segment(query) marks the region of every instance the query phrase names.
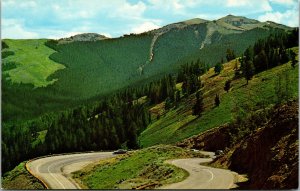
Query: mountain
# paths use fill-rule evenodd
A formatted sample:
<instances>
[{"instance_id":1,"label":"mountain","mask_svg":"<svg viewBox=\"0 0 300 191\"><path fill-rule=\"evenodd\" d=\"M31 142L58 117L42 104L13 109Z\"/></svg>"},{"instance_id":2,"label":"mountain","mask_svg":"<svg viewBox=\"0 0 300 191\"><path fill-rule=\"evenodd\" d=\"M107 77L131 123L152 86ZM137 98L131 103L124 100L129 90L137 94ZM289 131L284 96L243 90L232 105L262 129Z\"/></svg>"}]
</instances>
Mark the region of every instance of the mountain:
<instances>
[{"instance_id":1,"label":"mountain","mask_svg":"<svg viewBox=\"0 0 300 191\"><path fill-rule=\"evenodd\" d=\"M58 111L84 103L88 103L101 97L126 87L146 83L163 75L176 72L182 64L190 63L199 60L210 67L225 58L227 48L233 49L236 55L241 55L246 48L257 40L265 37L272 33L289 31L293 28L270 22L261 22L243 17L229 15L220 19L212 21L200 19L193 19L168 25L161 28L140 34L132 34L117 38L107 38L102 35L91 33L82 34L56 41L43 39L21 40L6 39L2 41L9 46L1 51L10 54L2 59L6 71L2 71L5 94L3 95L4 121L28 120L48 112ZM43 60L47 60L47 64L43 64ZM27 103L20 101L28 99Z\"/></svg>"},{"instance_id":2,"label":"mountain","mask_svg":"<svg viewBox=\"0 0 300 191\"><path fill-rule=\"evenodd\" d=\"M298 71L295 67L298 59L298 30L283 29L281 25L262 23L235 17L213 21L208 21L196 19L172 24L160 29L134 35L128 35L118 38L96 40L90 37L62 44L60 40L42 39L29 39L19 40L5 39L2 43L2 136L2 162L3 172L10 170L20 162L43 155L93 150L111 150L123 148L135 149L160 144L173 144L205 131L234 121L238 122L230 135L232 140L236 140L232 133L243 136L253 129L245 119L252 119L250 115L258 111L265 111L273 105L298 98ZM228 48L238 56L245 55L240 59L230 56L229 61L219 73L214 70L214 65L224 59ZM263 114L256 121L265 119ZM256 40L267 36L264 40Z\"/></svg>"},{"instance_id":3,"label":"mountain","mask_svg":"<svg viewBox=\"0 0 300 191\"><path fill-rule=\"evenodd\" d=\"M150 32L150 33L154 35L151 46L151 54L156 56L156 62L164 62L165 56L172 60L171 62L173 66L175 63L182 64L182 62L190 62L199 59L211 65L219 61L223 58L225 58L225 53L227 48L231 48L239 55L250 45L258 39L263 38L276 31L273 30L291 30L292 28L278 24L269 22L260 22L256 20L230 15L213 21L208 21L200 19L195 19L184 22L174 23ZM162 59L159 58L163 54Z\"/></svg>"},{"instance_id":4,"label":"mountain","mask_svg":"<svg viewBox=\"0 0 300 191\"><path fill-rule=\"evenodd\" d=\"M289 27L279 24L270 21L264 22L260 22L256 20L240 16L238 16L228 15L224 17L217 20L216 22L220 25L230 28L234 30L242 30L240 31L250 30L256 28L261 28L268 27L268 26L276 28L280 28L284 30L290 30L290 27Z\"/></svg>"}]
</instances>

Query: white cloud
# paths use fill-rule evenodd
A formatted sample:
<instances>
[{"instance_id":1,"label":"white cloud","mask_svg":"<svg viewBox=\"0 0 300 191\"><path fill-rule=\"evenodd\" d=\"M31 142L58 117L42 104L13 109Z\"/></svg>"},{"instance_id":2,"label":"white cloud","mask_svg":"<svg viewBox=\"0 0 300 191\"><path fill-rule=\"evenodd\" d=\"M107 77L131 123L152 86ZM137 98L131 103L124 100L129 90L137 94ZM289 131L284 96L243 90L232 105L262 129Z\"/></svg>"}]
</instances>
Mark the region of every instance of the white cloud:
<instances>
[{"instance_id":1,"label":"white cloud","mask_svg":"<svg viewBox=\"0 0 300 191\"><path fill-rule=\"evenodd\" d=\"M155 29L160 28L160 26L155 24L155 23L148 21L145 22L139 25L132 28L132 32L137 34L141 33Z\"/></svg>"},{"instance_id":2,"label":"white cloud","mask_svg":"<svg viewBox=\"0 0 300 191\"><path fill-rule=\"evenodd\" d=\"M28 39L39 38L39 34L28 30L24 28L24 25L22 21L14 19L3 19L1 20L2 24L1 29L2 34L2 38L13 38L24 39Z\"/></svg>"},{"instance_id":3,"label":"white cloud","mask_svg":"<svg viewBox=\"0 0 300 191\"><path fill-rule=\"evenodd\" d=\"M277 11L278 12L268 12L263 15L259 16L258 19L258 20L263 21L272 21L277 23L281 23L292 27L296 27L299 26L299 12L297 8L295 8L291 10L287 10L287 11L282 13Z\"/></svg>"},{"instance_id":4,"label":"white cloud","mask_svg":"<svg viewBox=\"0 0 300 191\"><path fill-rule=\"evenodd\" d=\"M249 10L263 11L271 11L272 9L272 8L268 0L227 0L226 2L226 6L229 7L245 7Z\"/></svg>"},{"instance_id":5,"label":"white cloud","mask_svg":"<svg viewBox=\"0 0 300 191\"><path fill-rule=\"evenodd\" d=\"M265 14L258 17L258 20L263 22L268 21L272 21L277 23L281 23L280 22L282 18L283 14L279 12L269 12Z\"/></svg>"},{"instance_id":6,"label":"white cloud","mask_svg":"<svg viewBox=\"0 0 300 191\"><path fill-rule=\"evenodd\" d=\"M54 3L52 5L52 9L55 13L59 19L76 19L80 18L83 19L88 18L92 18L100 13L101 13L113 18L137 18L142 16L145 11L147 7L142 1L132 4L125 0L102 1L98 0L89 0L88 2L85 0L71 0L66 5L65 1Z\"/></svg>"},{"instance_id":7,"label":"white cloud","mask_svg":"<svg viewBox=\"0 0 300 191\"><path fill-rule=\"evenodd\" d=\"M3 7L12 7L16 5L16 1L14 0L5 0L1 2Z\"/></svg>"},{"instance_id":8,"label":"white cloud","mask_svg":"<svg viewBox=\"0 0 300 191\"><path fill-rule=\"evenodd\" d=\"M187 2L180 0L148 0L148 1L150 4L150 8L161 11L167 12L170 14L181 14L181 15L186 13L185 9L190 6L195 5L195 1L193 0L187 0Z\"/></svg>"},{"instance_id":9,"label":"white cloud","mask_svg":"<svg viewBox=\"0 0 300 191\"><path fill-rule=\"evenodd\" d=\"M52 39L54 39L67 38L75 35L85 33L81 31L70 31L72 32L68 31L44 31L45 33L49 33L52 35L47 36L47 38Z\"/></svg>"},{"instance_id":10,"label":"white cloud","mask_svg":"<svg viewBox=\"0 0 300 191\"><path fill-rule=\"evenodd\" d=\"M34 31L35 32L39 34L43 34L43 36L44 38L55 39L65 38L79 34L86 33L97 33L105 36L110 38L113 36L104 29L106 28L96 27L98 26L92 27L92 24L87 22L85 22L81 24L83 25L78 27L73 27L69 29L55 29L41 28Z\"/></svg>"},{"instance_id":11,"label":"white cloud","mask_svg":"<svg viewBox=\"0 0 300 191\"><path fill-rule=\"evenodd\" d=\"M213 20L221 18L225 16L224 14L199 14L195 16L197 17L195 18L198 18L208 20Z\"/></svg>"},{"instance_id":12,"label":"white cloud","mask_svg":"<svg viewBox=\"0 0 300 191\"><path fill-rule=\"evenodd\" d=\"M269 0L205 0L149 0L148 1L150 9L162 11L168 14L179 15L183 15L188 17L192 17L190 10L196 7L200 7L204 12L202 10L201 14L205 14L203 13L206 12L212 15L214 11L212 10L218 10L218 8L222 7L224 8L220 11L228 14L228 10L233 11L236 15L253 14L268 11L272 11L272 7L270 4ZM220 14L220 12L216 14ZM203 8L206 7L206 9Z\"/></svg>"},{"instance_id":13,"label":"white cloud","mask_svg":"<svg viewBox=\"0 0 300 191\"><path fill-rule=\"evenodd\" d=\"M23 38L26 36L50 37L49 36L61 38L73 33L95 32L100 34L109 33L115 37L127 33L133 32L138 33L153 29L163 25L188 19L197 17L210 20L219 18L229 14L253 17L263 20L271 20L292 26L298 25L298 10L293 7L298 7L296 0L133 0L47 0L2 0L3 19L15 19L24 22L18 22L14 25L5 26L1 26L3 36L16 36L16 38ZM18 37L13 30L25 33Z\"/></svg>"},{"instance_id":14,"label":"white cloud","mask_svg":"<svg viewBox=\"0 0 300 191\"><path fill-rule=\"evenodd\" d=\"M245 6L250 4L251 2L250 1L246 1L234 0L227 0L227 6L230 7Z\"/></svg>"},{"instance_id":15,"label":"white cloud","mask_svg":"<svg viewBox=\"0 0 300 191\"><path fill-rule=\"evenodd\" d=\"M123 18L125 17L130 19L131 18L137 18L142 16L146 9L146 5L143 2L139 1L139 2L135 4L131 4L126 1L122 1L122 3L119 3L115 6L114 7L109 14L109 16L114 17L118 17Z\"/></svg>"},{"instance_id":16,"label":"white cloud","mask_svg":"<svg viewBox=\"0 0 300 191\"><path fill-rule=\"evenodd\" d=\"M74 1L74 6L62 6L58 4L54 4L52 5L52 9L58 19L63 20L68 20L82 18L82 19L91 18L95 15L96 11L92 9L88 10L87 8L83 7L80 6L79 1Z\"/></svg>"},{"instance_id":17,"label":"white cloud","mask_svg":"<svg viewBox=\"0 0 300 191\"><path fill-rule=\"evenodd\" d=\"M193 7L201 4L202 5L214 4L213 2L217 0L204 1L194 0L148 0L148 1L152 8L156 9L165 10L171 10L176 12L177 11L181 11L187 8L191 8Z\"/></svg>"},{"instance_id":18,"label":"white cloud","mask_svg":"<svg viewBox=\"0 0 300 191\"><path fill-rule=\"evenodd\" d=\"M24 1L18 5L22 8L33 8L37 7L37 3L34 1Z\"/></svg>"},{"instance_id":19,"label":"white cloud","mask_svg":"<svg viewBox=\"0 0 300 191\"><path fill-rule=\"evenodd\" d=\"M70 37L78 34L87 33L97 33L103 35L107 37L112 38L112 36L111 34L107 32L103 32L100 30L91 29L89 30L84 29L84 27L78 27L76 28L72 28L72 29L67 31L59 30L40 30L39 33L46 35L46 38L53 39L57 39Z\"/></svg>"},{"instance_id":20,"label":"white cloud","mask_svg":"<svg viewBox=\"0 0 300 191\"><path fill-rule=\"evenodd\" d=\"M297 3L297 1L293 0L270 0L271 3L279 4L284 5L292 5Z\"/></svg>"},{"instance_id":21,"label":"white cloud","mask_svg":"<svg viewBox=\"0 0 300 191\"><path fill-rule=\"evenodd\" d=\"M16 7L16 6L24 9L25 7L25 9L28 8L35 8L37 5L36 1L31 0L29 1L25 1L9 0L5 0L1 3L3 3L3 7Z\"/></svg>"},{"instance_id":22,"label":"white cloud","mask_svg":"<svg viewBox=\"0 0 300 191\"><path fill-rule=\"evenodd\" d=\"M109 33L103 32L105 33L98 33L105 36L109 38L112 38L112 35Z\"/></svg>"}]
</instances>

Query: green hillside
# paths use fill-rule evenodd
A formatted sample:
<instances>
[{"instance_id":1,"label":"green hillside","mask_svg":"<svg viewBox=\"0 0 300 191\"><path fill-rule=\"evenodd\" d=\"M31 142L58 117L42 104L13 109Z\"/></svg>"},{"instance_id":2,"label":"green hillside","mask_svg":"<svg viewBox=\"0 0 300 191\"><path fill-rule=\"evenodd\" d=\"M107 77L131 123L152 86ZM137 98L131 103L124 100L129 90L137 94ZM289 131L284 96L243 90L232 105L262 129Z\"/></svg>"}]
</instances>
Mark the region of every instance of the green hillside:
<instances>
[{"instance_id":1,"label":"green hillside","mask_svg":"<svg viewBox=\"0 0 300 191\"><path fill-rule=\"evenodd\" d=\"M3 79L2 83L4 91L3 98L3 122L11 122L22 121L35 118L45 113L61 111L68 108L83 104L90 103L95 100L129 86L136 86L144 84L169 73L176 73L181 65L193 61L200 60L211 66L225 57L227 47L231 48L239 55L250 45L258 39L266 36L270 33L292 29L281 25L262 23L244 18L232 16L228 16L216 21L209 21L198 19L168 25L160 29L137 35L126 35L120 38L99 40L95 39L88 41L69 41L65 43L66 39L61 39L57 45L52 44L51 49L43 44L48 40L3 40L10 48L2 50L3 58ZM240 23L241 28L237 28L236 22Z\"/></svg>"},{"instance_id":2,"label":"green hillside","mask_svg":"<svg viewBox=\"0 0 300 191\"><path fill-rule=\"evenodd\" d=\"M163 143L174 143L185 138L231 121L233 119L243 118L246 114L292 98L298 95L298 70L295 66L297 62L298 42L298 29L291 32L272 35L265 39L257 41L254 45L247 48L241 57L221 66L225 69L217 74L212 67L208 72L206 65L200 62L186 64L181 66L176 73L165 75L163 71L150 76L151 71L131 71L142 62L147 62L144 68L158 64L149 61L147 45L153 40L146 34L137 35L118 39L109 39L97 41L78 41L67 43L58 43L54 41L47 41L46 45L58 51L49 57L54 61L64 64L66 68L55 73L48 79L58 79L55 83L44 87L35 88L32 84L18 84L6 80L2 81L3 93L2 106L3 115L2 132L3 136L2 145L2 164L7 172L20 162L31 158L52 153L56 153L95 150L109 150L125 147L132 149ZM232 86L227 93L224 89L224 85L230 78ZM129 58L117 64L112 63L122 58ZM130 53L120 53L121 50L131 50ZM136 58L136 62L129 62L132 58ZM100 83L107 78L112 80ZM111 65L105 65L110 59ZM216 100L220 101L219 105L215 104ZM140 52L134 52L138 47ZM98 79L98 84L92 81ZM108 68L111 73L105 72ZM5 74L4 79L10 76ZM89 83L84 85L86 79ZM112 92L117 89L121 91ZM129 82L131 86L127 87Z\"/></svg>"},{"instance_id":3,"label":"green hillside","mask_svg":"<svg viewBox=\"0 0 300 191\"><path fill-rule=\"evenodd\" d=\"M194 61L194 62L199 59L207 63L211 66L215 64L223 58L225 61L226 53L226 49L232 49L237 55L241 55L248 46L253 44L259 39L264 38L277 31L272 29L266 28L254 28L254 29L240 33L236 34L236 33L225 35L225 36L219 33L215 33L213 39L220 39L217 41L212 43L205 46L205 48L196 50L187 56L181 58L176 64L187 63Z\"/></svg>"},{"instance_id":4,"label":"green hillside","mask_svg":"<svg viewBox=\"0 0 300 191\"><path fill-rule=\"evenodd\" d=\"M247 86L245 78L234 78L235 74L234 68L236 64L235 60L231 61L231 62L224 64L224 70L218 75L216 75L212 67L205 75L201 76L201 80L204 85L202 89L204 97L205 110L201 117L199 117L192 115L192 107L195 102L195 95L183 99L178 108L174 108L164 113L164 103L155 106L157 110L162 110L163 115L157 120L150 124L147 128L139 137L140 142L142 147L146 147L158 144L171 144L213 128L229 122L238 116L243 117L246 113L267 107L270 104L275 104L277 101L276 86L279 76L288 76L289 86L289 93L291 98L298 98L298 89L299 73L298 68L292 68L290 62L285 64L257 74L253 78ZM224 84L228 79L232 79L231 83L232 87L228 93L224 90ZM216 108L214 104L214 99L216 94L220 95L221 104ZM293 49L294 53L298 53L298 47ZM180 88L181 84L176 86Z\"/></svg>"},{"instance_id":5,"label":"green hillside","mask_svg":"<svg viewBox=\"0 0 300 191\"><path fill-rule=\"evenodd\" d=\"M15 68L8 70L3 72L4 75L7 74L9 79L14 83L32 84L36 87L43 87L54 83L57 79L48 80L47 78L52 74L58 70L64 69L65 67L64 65L54 62L48 57L56 51L46 46L45 45L46 39L40 39L18 40L10 40L8 39L3 41L10 47L5 49L5 51L10 51L14 53L14 54L3 59L2 60L2 66L4 67L11 63L15 63Z\"/></svg>"},{"instance_id":6,"label":"green hillside","mask_svg":"<svg viewBox=\"0 0 300 191\"><path fill-rule=\"evenodd\" d=\"M84 99L92 97L98 94L105 94L129 85L135 81L140 75L139 67L147 61L149 57L148 51L151 40L151 36L132 36L124 38L103 40L101 41L79 42L75 42L66 44L60 44L56 46L58 52L51 55L50 58L55 61L64 64L67 68L58 72L51 77L59 79L53 88L59 90L64 89L67 94L71 97L75 96L80 99L84 98Z\"/></svg>"}]
</instances>

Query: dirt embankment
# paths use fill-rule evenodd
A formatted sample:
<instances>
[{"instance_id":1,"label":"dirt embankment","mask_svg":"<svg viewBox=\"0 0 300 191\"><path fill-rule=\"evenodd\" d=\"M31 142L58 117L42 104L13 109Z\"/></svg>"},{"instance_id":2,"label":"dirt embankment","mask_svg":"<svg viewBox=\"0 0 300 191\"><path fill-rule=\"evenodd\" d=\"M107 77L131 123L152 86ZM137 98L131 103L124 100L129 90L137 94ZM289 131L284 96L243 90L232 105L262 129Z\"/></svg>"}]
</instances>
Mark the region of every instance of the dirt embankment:
<instances>
[{"instance_id":1,"label":"dirt embankment","mask_svg":"<svg viewBox=\"0 0 300 191\"><path fill-rule=\"evenodd\" d=\"M224 125L213 129L205 132L205 133L198 135L192 137L184 140L181 142L177 143L177 146L187 148L192 148L202 150L211 151L222 150L230 146L229 126L230 125L226 124Z\"/></svg>"},{"instance_id":2,"label":"dirt embankment","mask_svg":"<svg viewBox=\"0 0 300 191\"><path fill-rule=\"evenodd\" d=\"M42 182L33 176L27 171L25 166L26 162L22 162L16 167L12 170L10 171L5 173L2 178L2 187L3 189L14 190L23 190L21 189L30 190L39 190L46 189Z\"/></svg>"},{"instance_id":3,"label":"dirt embankment","mask_svg":"<svg viewBox=\"0 0 300 191\"><path fill-rule=\"evenodd\" d=\"M293 189L298 188L298 152L298 101L293 101L275 108L268 112L262 120L260 115L256 115L250 120L246 120L246 127L240 128L233 124L228 124L210 131L198 136L195 136L178 144L178 146L185 147L209 150L213 151L219 149L225 150L225 154L215 159L210 165L228 168L239 173L248 175L249 181L240 185L240 188L255 189Z\"/></svg>"}]
</instances>

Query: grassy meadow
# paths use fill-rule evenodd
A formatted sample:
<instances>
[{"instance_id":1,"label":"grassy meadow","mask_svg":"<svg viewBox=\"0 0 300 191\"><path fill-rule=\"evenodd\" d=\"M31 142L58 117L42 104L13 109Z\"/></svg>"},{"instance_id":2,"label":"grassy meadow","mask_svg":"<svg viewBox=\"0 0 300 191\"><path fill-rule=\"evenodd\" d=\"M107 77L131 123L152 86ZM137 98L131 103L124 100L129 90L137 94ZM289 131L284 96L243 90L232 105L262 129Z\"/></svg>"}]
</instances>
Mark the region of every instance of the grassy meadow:
<instances>
[{"instance_id":1,"label":"grassy meadow","mask_svg":"<svg viewBox=\"0 0 300 191\"><path fill-rule=\"evenodd\" d=\"M14 54L7 57L2 60L4 65L8 63L16 63L16 68L6 71L2 74L8 74L9 76L8 78L14 83L32 84L36 87L46 87L46 86L54 83L57 79L48 80L48 77L52 74L57 71L65 68L65 66L53 61L48 57L56 51L48 47L44 44L48 39L35 39L17 40L13 40L7 39L3 41L10 47L6 51L14 52Z\"/></svg>"},{"instance_id":2,"label":"grassy meadow","mask_svg":"<svg viewBox=\"0 0 300 191\"><path fill-rule=\"evenodd\" d=\"M83 188L90 189L136 189L140 188L147 189L152 189L163 185L181 181L188 176L188 173L184 170L168 164L164 161L171 159L177 158L200 157L204 157L200 153L187 150L178 147L163 145L160 145L132 152L128 154L124 154L114 158L98 162L98 163L90 165L81 170L74 173L73 177Z\"/></svg>"}]
</instances>

